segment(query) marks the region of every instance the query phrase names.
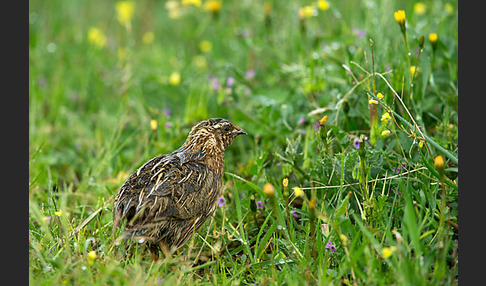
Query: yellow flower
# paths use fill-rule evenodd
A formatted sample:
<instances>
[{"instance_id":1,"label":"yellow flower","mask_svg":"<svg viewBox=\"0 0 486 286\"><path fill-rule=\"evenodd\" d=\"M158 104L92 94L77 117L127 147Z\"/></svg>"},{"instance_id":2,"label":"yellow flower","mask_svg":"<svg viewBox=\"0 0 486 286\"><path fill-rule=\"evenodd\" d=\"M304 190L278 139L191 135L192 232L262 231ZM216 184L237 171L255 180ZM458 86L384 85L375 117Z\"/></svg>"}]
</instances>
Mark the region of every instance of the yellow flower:
<instances>
[{"instance_id":1,"label":"yellow flower","mask_svg":"<svg viewBox=\"0 0 486 286\"><path fill-rule=\"evenodd\" d=\"M437 170L442 171L444 170L444 167L445 163L443 158L442 155L437 155L439 156L435 157L434 161L434 165Z\"/></svg>"},{"instance_id":2,"label":"yellow flower","mask_svg":"<svg viewBox=\"0 0 486 286\"><path fill-rule=\"evenodd\" d=\"M211 51L212 50L212 46L211 42L207 41L208 40L204 40L200 42L199 47L202 52L207 53Z\"/></svg>"},{"instance_id":3,"label":"yellow flower","mask_svg":"<svg viewBox=\"0 0 486 286\"><path fill-rule=\"evenodd\" d=\"M151 130L155 131L156 129L157 131L157 127L158 125L157 120L153 119L150 121L150 126Z\"/></svg>"},{"instance_id":4,"label":"yellow flower","mask_svg":"<svg viewBox=\"0 0 486 286\"><path fill-rule=\"evenodd\" d=\"M387 112L386 112L382 115L381 120L381 121L385 121L383 122L388 123L391 118L390 114Z\"/></svg>"},{"instance_id":5,"label":"yellow flower","mask_svg":"<svg viewBox=\"0 0 486 286\"><path fill-rule=\"evenodd\" d=\"M420 15L424 14L426 11L426 5L424 3L420 2L413 4L413 10L415 14Z\"/></svg>"},{"instance_id":6,"label":"yellow flower","mask_svg":"<svg viewBox=\"0 0 486 286\"><path fill-rule=\"evenodd\" d=\"M97 255L95 251L90 251L87 255L88 263L91 265L93 265L95 260L97 257Z\"/></svg>"},{"instance_id":7,"label":"yellow flower","mask_svg":"<svg viewBox=\"0 0 486 286\"><path fill-rule=\"evenodd\" d=\"M105 46L107 39L106 37L100 29L93 27L88 30L88 41L95 46L100 48Z\"/></svg>"},{"instance_id":8,"label":"yellow flower","mask_svg":"<svg viewBox=\"0 0 486 286\"><path fill-rule=\"evenodd\" d=\"M399 11L394 12L394 17L397 22L399 25L402 33L403 33L404 36L406 31L405 21L406 23L406 18L405 11L403 10L397 10Z\"/></svg>"},{"instance_id":9,"label":"yellow flower","mask_svg":"<svg viewBox=\"0 0 486 286\"><path fill-rule=\"evenodd\" d=\"M168 15L170 19L176 19L180 18L182 14L180 4L179 2L174 0L170 0L165 3L165 8L169 11Z\"/></svg>"},{"instance_id":10,"label":"yellow flower","mask_svg":"<svg viewBox=\"0 0 486 286\"><path fill-rule=\"evenodd\" d=\"M453 9L454 9L452 5L453 4L447 3L444 5L444 9L449 15L453 13Z\"/></svg>"},{"instance_id":11,"label":"yellow flower","mask_svg":"<svg viewBox=\"0 0 486 286\"><path fill-rule=\"evenodd\" d=\"M420 149L421 148L422 148L424 144L424 141L422 140L421 139L418 145Z\"/></svg>"},{"instance_id":12,"label":"yellow flower","mask_svg":"<svg viewBox=\"0 0 486 286\"><path fill-rule=\"evenodd\" d=\"M128 176L129 174L127 172L123 171L119 171L116 177L114 178L109 178L109 180L110 182L117 183L117 184L124 181Z\"/></svg>"},{"instance_id":13,"label":"yellow flower","mask_svg":"<svg viewBox=\"0 0 486 286\"><path fill-rule=\"evenodd\" d=\"M266 196L271 197L275 196L274 195L275 189L274 191L274 186L270 183L265 183L263 187L263 192L264 192Z\"/></svg>"},{"instance_id":14,"label":"yellow flower","mask_svg":"<svg viewBox=\"0 0 486 286\"><path fill-rule=\"evenodd\" d=\"M385 258L389 258L396 250L396 247L394 246L390 247L386 247L382 248L381 252L383 257Z\"/></svg>"},{"instance_id":15,"label":"yellow flower","mask_svg":"<svg viewBox=\"0 0 486 286\"><path fill-rule=\"evenodd\" d=\"M377 99L378 97L381 101L384 97L385 96L381 93L379 93L375 96L377 96Z\"/></svg>"},{"instance_id":16,"label":"yellow flower","mask_svg":"<svg viewBox=\"0 0 486 286\"><path fill-rule=\"evenodd\" d=\"M208 68L207 67L207 61L205 57L201 55L196 55L193 59L195 64L197 68L202 69Z\"/></svg>"},{"instance_id":17,"label":"yellow flower","mask_svg":"<svg viewBox=\"0 0 486 286\"><path fill-rule=\"evenodd\" d=\"M266 2L265 4L264 2L264 15L268 16L268 14L269 16L272 10L272 5L270 3Z\"/></svg>"},{"instance_id":18,"label":"yellow flower","mask_svg":"<svg viewBox=\"0 0 486 286\"><path fill-rule=\"evenodd\" d=\"M420 68L415 66L410 66L410 73L413 78L416 74L417 73L420 71Z\"/></svg>"},{"instance_id":19,"label":"yellow flower","mask_svg":"<svg viewBox=\"0 0 486 286\"><path fill-rule=\"evenodd\" d=\"M320 119L319 124L322 126L324 126L327 120L328 116L326 115L324 116Z\"/></svg>"},{"instance_id":20,"label":"yellow flower","mask_svg":"<svg viewBox=\"0 0 486 286\"><path fill-rule=\"evenodd\" d=\"M317 12L313 6L306 6L299 9L299 18L302 19L309 18L317 15Z\"/></svg>"},{"instance_id":21,"label":"yellow flower","mask_svg":"<svg viewBox=\"0 0 486 286\"><path fill-rule=\"evenodd\" d=\"M304 193L302 189L298 187L295 187L293 188L295 197L303 196Z\"/></svg>"},{"instance_id":22,"label":"yellow flower","mask_svg":"<svg viewBox=\"0 0 486 286\"><path fill-rule=\"evenodd\" d=\"M435 50L437 46L438 37L436 33L433 33L429 34L429 40L431 44L434 51L435 51Z\"/></svg>"},{"instance_id":23,"label":"yellow flower","mask_svg":"<svg viewBox=\"0 0 486 286\"><path fill-rule=\"evenodd\" d=\"M377 104L379 103L375 100L374 99L370 99L369 101L369 105L373 104Z\"/></svg>"},{"instance_id":24,"label":"yellow flower","mask_svg":"<svg viewBox=\"0 0 486 286\"><path fill-rule=\"evenodd\" d=\"M309 202L308 206L310 210L314 210L316 206L316 199L314 198L312 198Z\"/></svg>"},{"instance_id":25,"label":"yellow flower","mask_svg":"<svg viewBox=\"0 0 486 286\"><path fill-rule=\"evenodd\" d=\"M149 44L153 42L155 37L154 33L150 31L149 31L145 33L144 33L142 37L142 41L146 44Z\"/></svg>"},{"instance_id":26,"label":"yellow flower","mask_svg":"<svg viewBox=\"0 0 486 286\"><path fill-rule=\"evenodd\" d=\"M406 18L405 11L403 10L399 10L395 12L394 11L394 16L396 21L397 21L400 26L405 25Z\"/></svg>"},{"instance_id":27,"label":"yellow flower","mask_svg":"<svg viewBox=\"0 0 486 286\"><path fill-rule=\"evenodd\" d=\"M382 137L387 136L392 133L388 130L384 130L383 132L382 130L381 136L384 136Z\"/></svg>"},{"instance_id":28,"label":"yellow flower","mask_svg":"<svg viewBox=\"0 0 486 286\"><path fill-rule=\"evenodd\" d=\"M210 1L206 1L204 5L204 10L215 13L220 11L222 7L222 5L221 1L213 0L208 0Z\"/></svg>"},{"instance_id":29,"label":"yellow flower","mask_svg":"<svg viewBox=\"0 0 486 286\"><path fill-rule=\"evenodd\" d=\"M119 60L125 59L126 58L126 54L127 54L126 48L122 47L121 47L119 48L118 48L117 52L117 56Z\"/></svg>"},{"instance_id":30,"label":"yellow flower","mask_svg":"<svg viewBox=\"0 0 486 286\"><path fill-rule=\"evenodd\" d=\"M201 0L182 0L181 3L184 6L195 5L193 6L200 7L201 5Z\"/></svg>"},{"instance_id":31,"label":"yellow flower","mask_svg":"<svg viewBox=\"0 0 486 286\"><path fill-rule=\"evenodd\" d=\"M130 1L121 1L116 3L115 8L115 9L117 13L117 18L119 22L121 25L125 25L129 24L132 18L134 13L135 3Z\"/></svg>"},{"instance_id":32,"label":"yellow flower","mask_svg":"<svg viewBox=\"0 0 486 286\"><path fill-rule=\"evenodd\" d=\"M348 241L347 235L346 237L344 234L341 234L339 235L342 242L344 246L346 246Z\"/></svg>"},{"instance_id":33,"label":"yellow flower","mask_svg":"<svg viewBox=\"0 0 486 286\"><path fill-rule=\"evenodd\" d=\"M318 3L318 8L321 10L328 10L330 6L328 2L324 0L319 0Z\"/></svg>"},{"instance_id":34,"label":"yellow flower","mask_svg":"<svg viewBox=\"0 0 486 286\"><path fill-rule=\"evenodd\" d=\"M169 82L170 84L175 86L179 85L181 80L181 76L179 72L173 72L170 76L169 78Z\"/></svg>"},{"instance_id":35,"label":"yellow flower","mask_svg":"<svg viewBox=\"0 0 486 286\"><path fill-rule=\"evenodd\" d=\"M62 211L60 209L59 211L55 211L55 213L54 214L59 217L63 216L62 215Z\"/></svg>"},{"instance_id":36,"label":"yellow flower","mask_svg":"<svg viewBox=\"0 0 486 286\"><path fill-rule=\"evenodd\" d=\"M284 178L282 182L282 183L284 187L288 187L288 182L289 182L288 178Z\"/></svg>"}]
</instances>

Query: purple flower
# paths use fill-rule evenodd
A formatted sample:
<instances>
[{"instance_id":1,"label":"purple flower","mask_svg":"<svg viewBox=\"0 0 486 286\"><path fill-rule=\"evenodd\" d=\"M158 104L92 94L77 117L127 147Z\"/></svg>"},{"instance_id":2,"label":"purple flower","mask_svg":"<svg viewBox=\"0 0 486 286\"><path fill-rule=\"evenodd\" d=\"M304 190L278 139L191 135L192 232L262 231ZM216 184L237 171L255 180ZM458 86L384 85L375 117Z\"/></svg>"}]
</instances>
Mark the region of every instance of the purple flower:
<instances>
[{"instance_id":1,"label":"purple flower","mask_svg":"<svg viewBox=\"0 0 486 286\"><path fill-rule=\"evenodd\" d=\"M220 197L218 200L218 203L219 207L223 207L221 206L225 205L225 198L224 197Z\"/></svg>"},{"instance_id":2,"label":"purple flower","mask_svg":"<svg viewBox=\"0 0 486 286\"><path fill-rule=\"evenodd\" d=\"M291 210L291 214L294 218L298 218L299 217L298 213L294 210Z\"/></svg>"},{"instance_id":3,"label":"purple flower","mask_svg":"<svg viewBox=\"0 0 486 286\"><path fill-rule=\"evenodd\" d=\"M234 84L234 78L232 77L228 77L226 83L227 86L230 87Z\"/></svg>"},{"instance_id":4,"label":"purple flower","mask_svg":"<svg viewBox=\"0 0 486 286\"><path fill-rule=\"evenodd\" d=\"M301 132L302 135L305 135L306 133L305 129L304 131L303 129Z\"/></svg>"},{"instance_id":5,"label":"purple flower","mask_svg":"<svg viewBox=\"0 0 486 286\"><path fill-rule=\"evenodd\" d=\"M163 111L164 116L169 117L171 116L171 109L169 108L164 108Z\"/></svg>"},{"instance_id":6,"label":"purple flower","mask_svg":"<svg viewBox=\"0 0 486 286\"><path fill-rule=\"evenodd\" d=\"M257 201L256 204L257 208L263 208L263 202L261 201Z\"/></svg>"},{"instance_id":7,"label":"purple flower","mask_svg":"<svg viewBox=\"0 0 486 286\"><path fill-rule=\"evenodd\" d=\"M305 118L300 118L299 123L301 124L305 123Z\"/></svg>"},{"instance_id":8,"label":"purple flower","mask_svg":"<svg viewBox=\"0 0 486 286\"><path fill-rule=\"evenodd\" d=\"M313 129L317 131L318 129L319 131L320 123L319 122L315 122L313 125Z\"/></svg>"},{"instance_id":9,"label":"purple flower","mask_svg":"<svg viewBox=\"0 0 486 286\"><path fill-rule=\"evenodd\" d=\"M332 245L331 241L328 241L328 242L325 247L325 249L329 249L333 252L337 251L336 250L335 246Z\"/></svg>"},{"instance_id":10,"label":"purple flower","mask_svg":"<svg viewBox=\"0 0 486 286\"><path fill-rule=\"evenodd\" d=\"M164 125L165 127L166 128L170 128L172 125L172 123L168 121L167 122L166 121Z\"/></svg>"},{"instance_id":11,"label":"purple flower","mask_svg":"<svg viewBox=\"0 0 486 286\"><path fill-rule=\"evenodd\" d=\"M213 90L219 90L220 87L219 80L217 79L213 81L213 85L212 86Z\"/></svg>"},{"instance_id":12,"label":"purple flower","mask_svg":"<svg viewBox=\"0 0 486 286\"><path fill-rule=\"evenodd\" d=\"M212 89L216 91L219 90L220 86L219 79L212 75L210 75L208 79L211 84L212 82Z\"/></svg>"},{"instance_id":13,"label":"purple flower","mask_svg":"<svg viewBox=\"0 0 486 286\"><path fill-rule=\"evenodd\" d=\"M362 37L366 35L366 32L363 30L358 30L356 35L359 37Z\"/></svg>"},{"instance_id":14,"label":"purple flower","mask_svg":"<svg viewBox=\"0 0 486 286\"><path fill-rule=\"evenodd\" d=\"M47 81L45 77L43 76L42 76L38 79L38 83L39 87L45 87L47 83Z\"/></svg>"},{"instance_id":15,"label":"purple flower","mask_svg":"<svg viewBox=\"0 0 486 286\"><path fill-rule=\"evenodd\" d=\"M352 30L353 34L354 34L358 37L362 37L366 35L366 32L363 30L358 29L356 28L352 28Z\"/></svg>"},{"instance_id":16,"label":"purple flower","mask_svg":"<svg viewBox=\"0 0 486 286\"><path fill-rule=\"evenodd\" d=\"M399 167L395 168L393 166L392 171L396 172L396 174L399 174L400 173L400 169L403 169L405 172L407 168L407 165L405 163L401 163Z\"/></svg>"},{"instance_id":17,"label":"purple flower","mask_svg":"<svg viewBox=\"0 0 486 286\"><path fill-rule=\"evenodd\" d=\"M249 70L245 73L245 79L250 80L248 79L252 79L255 75L255 70L253 69Z\"/></svg>"},{"instance_id":18,"label":"purple flower","mask_svg":"<svg viewBox=\"0 0 486 286\"><path fill-rule=\"evenodd\" d=\"M353 143L353 145L355 149L359 149L360 145L360 143L359 139L356 138Z\"/></svg>"}]
</instances>

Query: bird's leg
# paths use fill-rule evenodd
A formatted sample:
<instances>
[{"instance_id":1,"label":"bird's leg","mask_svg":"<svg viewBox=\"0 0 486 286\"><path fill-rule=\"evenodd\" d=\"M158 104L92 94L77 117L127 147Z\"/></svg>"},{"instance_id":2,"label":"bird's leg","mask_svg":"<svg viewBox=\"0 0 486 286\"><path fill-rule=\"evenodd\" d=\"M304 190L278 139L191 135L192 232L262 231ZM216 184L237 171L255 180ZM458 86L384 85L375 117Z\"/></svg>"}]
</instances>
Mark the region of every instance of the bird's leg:
<instances>
[{"instance_id":1,"label":"bird's leg","mask_svg":"<svg viewBox=\"0 0 486 286\"><path fill-rule=\"evenodd\" d=\"M113 226L112 231L112 233L114 233L117 226L118 226L119 220L121 216L121 209L116 213Z\"/></svg>"},{"instance_id":2,"label":"bird's leg","mask_svg":"<svg viewBox=\"0 0 486 286\"><path fill-rule=\"evenodd\" d=\"M161 250L164 255L164 257L169 257L171 256L171 252L170 250L164 243L160 242L159 241L159 246Z\"/></svg>"},{"instance_id":3,"label":"bird's leg","mask_svg":"<svg viewBox=\"0 0 486 286\"><path fill-rule=\"evenodd\" d=\"M151 253L151 258L153 262L156 262L159 258L159 254L158 247L156 245L150 244L149 243L148 247Z\"/></svg>"}]
</instances>

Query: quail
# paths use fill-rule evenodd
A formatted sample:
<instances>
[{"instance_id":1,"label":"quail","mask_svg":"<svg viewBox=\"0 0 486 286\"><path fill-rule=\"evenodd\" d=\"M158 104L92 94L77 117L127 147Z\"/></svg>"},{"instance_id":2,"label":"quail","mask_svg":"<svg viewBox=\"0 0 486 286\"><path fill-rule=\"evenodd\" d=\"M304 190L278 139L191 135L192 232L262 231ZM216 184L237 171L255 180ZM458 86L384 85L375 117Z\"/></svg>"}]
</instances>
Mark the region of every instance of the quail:
<instances>
[{"instance_id":1,"label":"quail","mask_svg":"<svg viewBox=\"0 0 486 286\"><path fill-rule=\"evenodd\" d=\"M222 195L222 180L224 164L224 151L238 135L248 133L225 118L212 118L200 122L192 128L184 144L179 148L170 154L157 156L144 163L137 171L130 175L117 192L114 203L114 230L118 225L120 221L126 221L123 238L135 238L145 242L152 254L152 259L157 260L160 249L166 255L183 246L198 228L215 213L218 198Z\"/></svg>"}]
</instances>

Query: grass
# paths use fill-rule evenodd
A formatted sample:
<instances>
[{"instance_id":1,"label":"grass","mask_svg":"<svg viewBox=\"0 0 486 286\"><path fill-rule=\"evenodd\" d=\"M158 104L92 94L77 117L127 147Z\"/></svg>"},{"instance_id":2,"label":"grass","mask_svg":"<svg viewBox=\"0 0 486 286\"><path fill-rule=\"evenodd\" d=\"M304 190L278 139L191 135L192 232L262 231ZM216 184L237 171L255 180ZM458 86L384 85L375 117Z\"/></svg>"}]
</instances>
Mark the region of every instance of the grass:
<instances>
[{"instance_id":1,"label":"grass","mask_svg":"<svg viewBox=\"0 0 486 286\"><path fill-rule=\"evenodd\" d=\"M330 0L328 10L319 9L317 1L224 1L218 11L207 10L209 3L183 5L183 1L135 1L133 14L119 21L114 1L57 1L29 2L29 282L35 285L91 284L170 285L177 283L188 285L315 285L458 285L458 141L457 137L458 107L458 26L457 3L445 1L357 1L353 4ZM250 135L237 138L226 152L224 183L225 203L176 256L153 263L147 251L135 241L116 241L122 230L113 230L113 197L128 175L150 158L179 148L193 124L209 117L225 117L246 130ZM406 12L406 43L393 12L402 9ZM446 161L443 169L433 163L440 154ZM430 32L439 35L435 49L429 40ZM302 10L303 19L299 19L299 8L314 4L314 9ZM318 126L324 115L328 121Z\"/></svg>"}]
</instances>

